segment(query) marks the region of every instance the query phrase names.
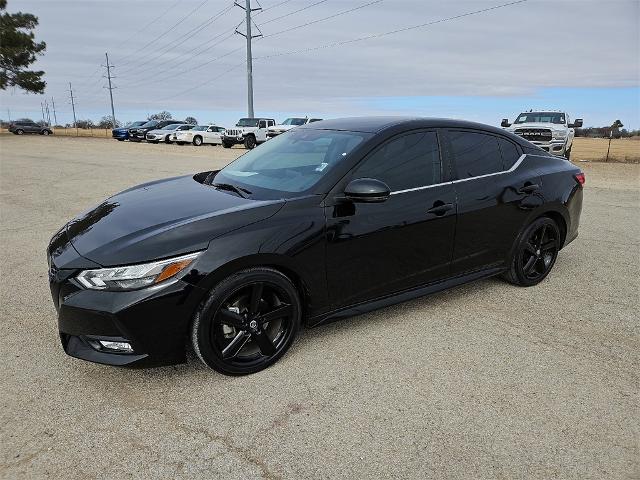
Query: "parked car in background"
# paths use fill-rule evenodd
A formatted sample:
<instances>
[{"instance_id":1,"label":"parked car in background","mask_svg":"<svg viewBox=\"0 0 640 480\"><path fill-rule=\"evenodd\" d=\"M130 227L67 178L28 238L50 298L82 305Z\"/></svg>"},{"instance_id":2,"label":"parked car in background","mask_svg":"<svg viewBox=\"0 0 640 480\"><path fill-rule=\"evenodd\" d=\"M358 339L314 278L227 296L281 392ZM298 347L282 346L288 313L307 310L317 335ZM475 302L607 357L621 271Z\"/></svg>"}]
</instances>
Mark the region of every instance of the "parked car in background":
<instances>
[{"instance_id":1,"label":"parked car in background","mask_svg":"<svg viewBox=\"0 0 640 480\"><path fill-rule=\"evenodd\" d=\"M551 272L562 248L577 238L583 198L584 173L574 165L539 149L520 137L494 127L457 120L384 117L329 120L299 127L247 153L221 169L148 182L115 195L63 226L47 246L48 274L63 350L75 358L119 366L186 362L187 342L205 364L227 375L253 374L275 363L290 347L302 325L313 326L500 274L509 282L527 288L539 284ZM375 348L390 348L389 355L409 355L392 342ZM397 323L398 337L415 334L411 327Z\"/></svg>"},{"instance_id":2,"label":"parked car in background","mask_svg":"<svg viewBox=\"0 0 640 480\"><path fill-rule=\"evenodd\" d=\"M17 135L30 134L34 134L49 135L54 133L48 126L44 126L36 123L32 121L28 121L18 121L11 123L8 129L8 131Z\"/></svg>"},{"instance_id":3,"label":"parked car in background","mask_svg":"<svg viewBox=\"0 0 640 480\"><path fill-rule=\"evenodd\" d=\"M129 139L130 135L130 130L135 128L140 127L148 121L137 121L131 123L126 126L112 129L112 137L120 141L124 141Z\"/></svg>"},{"instance_id":4,"label":"parked car in background","mask_svg":"<svg viewBox=\"0 0 640 480\"><path fill-rule=\"evenodd\" d=\"M502 119L501 126L510 132L520 136L550 153L570 159L571 150L575 132L574 128L581 128L583 124L583 119L577 119L571 124L569 117L565 112L557 111L531 111L520 113L513 124L509 123L508 119Z\"/></svg>"},{"instance_id":5,"label":"parked car in background","mask_svg":"<svg viewBox=\"0 0 640 480\"><path fill-rule=\"evenodd\" d=\"M155 129L160 129L168 125L173 124L185 124L185 122L171 119L172 120L152 120L148 121L140 127L134 128L129 129L129 139L133 141L141 141L145 140L147 133Z\"/></svg>"},{"instance_id":6,"label":"parked car in background","mask_svg":"<svg viewBox=\"0 0 640 480\"><path fill-rule=\"evenodd\" d=\"M223 136L222 143L225 148L229 148L234 145L239 144L244 144L245 148L252 149L257 145L263 143L267 140L267 131L268 127L275 126L275 120L264 118L241 118L234 128L226 130Z\"/></svg>"},{"instance_id":7,"label":"parked car in background","mask_svg":"<svg viewBox=\"0 0 640 480\"><path fill-rule=\"evenodd\" d=\"M161 141L167 143L171 143L170 137L172 133L179 131L192 129L194 125L190 125L183 122L177 122L165 126L161 128L152 130L146 133L145 139L150 143L154 143L156 144Z\"/></svg>"},{"instance_id":8,"label":"parked car in background","mask_svg":"<svg viewBox=\"0 0 640 480\"><path fill-rule=\"evenodd\" d=\"M222 144L222 136L225 131L225 129L216 125L198 125L186 131L182 130L177 131L171 134L170 141L182 145L187 143L191 143L196 146L204 144L218 145Z\"/></svg>"},{"instance_id":9,"label":"parked car in background","mask_svg":"<svg viewBox=\"0 0 640 480\"><path fill-rule=\"evenodd\" d=\"M292 117L288 118L281 123L274 126L268 127L267 134L267 138L272 138L293 128L310 123L311 123L323 120L318 118L298 117Z\"/></svg>"}]
</instances>

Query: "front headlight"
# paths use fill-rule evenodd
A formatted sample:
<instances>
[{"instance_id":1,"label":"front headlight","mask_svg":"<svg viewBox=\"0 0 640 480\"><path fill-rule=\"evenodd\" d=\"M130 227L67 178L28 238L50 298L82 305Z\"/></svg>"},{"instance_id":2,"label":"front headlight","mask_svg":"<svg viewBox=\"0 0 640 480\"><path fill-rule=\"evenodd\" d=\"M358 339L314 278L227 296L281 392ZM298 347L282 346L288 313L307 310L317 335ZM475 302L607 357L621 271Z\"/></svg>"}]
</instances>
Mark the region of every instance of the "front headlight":
<instances>
[{"instance_id":1,"label":"front headlight","mask_svg":"<svg viewBox=\"0 0 640 480\"><path fill-rule=\"evenodd\" d=\"M76 278L81 285L88 289L120 291L125 290L134 290L158 284L174 277L184 270L199 256L201 252L190 254L163 260L142 264L107 268L82 271Z\"/></svg>"},{"instance_id":2,"label":"front headlight","mask_svg":"<svg viewBox=\"0 0 640 480\"><path fill-rule=\"evenodd\" d=\"M558 139L562 139L566 137L566 132L562 130L556 130L552 132L552 137Z\"/></svg>"}]
</instances>

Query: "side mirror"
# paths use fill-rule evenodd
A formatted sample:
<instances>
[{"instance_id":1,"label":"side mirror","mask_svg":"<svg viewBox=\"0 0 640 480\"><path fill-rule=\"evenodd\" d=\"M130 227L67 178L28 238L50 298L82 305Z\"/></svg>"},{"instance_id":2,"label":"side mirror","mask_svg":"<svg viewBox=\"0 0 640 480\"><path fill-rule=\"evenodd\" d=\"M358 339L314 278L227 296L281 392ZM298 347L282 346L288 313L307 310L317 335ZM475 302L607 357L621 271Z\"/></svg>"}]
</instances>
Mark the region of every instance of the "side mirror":
<instances>
[{"instance_id":1,"label":"side mirror","mask_svg":"<svg viewBox=\"0 0 640 480\"><path fill-rule=\"evenodd\" d=\"M508 120L509 119L502 119L501 123L501 127L502 127L506 128L511 126L511 125Z\"/></svg>"},{"instance_id":2,"label":"side mirror","mask_svg":"<svg viewBox=\"0 0 640 480\"><path fill-rule=\"evenodd\" d=\"M583 119L575 119L574 123L570 124L569 125L570 128L581 128L583 125Z\"/></svg>"},{"instance_id":3,"label":"side mirror","mask_svg":"<svg viewBox=\"0 0 640 480\"><path fill-rule=\"evenodd\" d=\"M351 181L346 187L344 193L346 198L354 202L367 203L378 203L386 201L390 195L390 189L384 182L370 178L359 178Z\"/></svg>"}]
</instances>

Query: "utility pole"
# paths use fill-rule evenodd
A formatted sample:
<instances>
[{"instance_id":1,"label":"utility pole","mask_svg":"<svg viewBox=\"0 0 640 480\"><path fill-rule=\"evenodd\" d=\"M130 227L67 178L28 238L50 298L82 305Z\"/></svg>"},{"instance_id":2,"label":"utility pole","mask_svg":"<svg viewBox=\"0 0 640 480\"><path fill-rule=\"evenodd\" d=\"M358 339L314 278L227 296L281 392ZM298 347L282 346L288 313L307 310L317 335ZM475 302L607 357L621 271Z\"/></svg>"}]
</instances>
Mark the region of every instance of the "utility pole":
<instances>
[{"instance_id":1,"label":"utility pole","mask_svg":"<svg viewBox=\"0 0 640 480\"><path fill-rule=\"evenodd\" d=\"M44 104L45 103L41 102L42 121L46 123L46 121L44 109Z\"/></svg>"},{"instance_id":2,"label":"utility pole","mask_svg":"<svg viewBox=\"0 0 640 480\"><path fill-rule=\"evenodd\" d=\"M111 69L114 66L109 64L108 53L105 53L106 60L106 64L105 66L107 70L108 88L110 96L111 109L112 113L112 122L113 128L116 128L116 122L114 110L113 98L112 91L114 87L112 87L111 79L112 79L111 73Z\"/></svg>"},{"instance_id":3,"label":"utility pole","mask_svg":"<svg viewBox=\"0 0 640 480\"><path fill-rule=\"evenodd\" d=\"M77 123L76 119L75 106L72 88L70 81L69 83L69 89L71 102L73 114L74 124L73 122L74 128L77 128Z\"/></svg>"},{"instance_id":4,"label":"utility pole","mask_svg":"<svg viewBox=\"0 0 640 480\"><path fill-rule=\"evenodd\" d=\"M58 124L57 119L55 107L55 104L54 97L52 97L52 105L54 118L54 122L56 125Z\"/></svg>"},{"instance_id":5,"label":"utility pole","mask_svg":"<svg viewBox=\"0 0 640 480\"><path fill-rule=\"evenodd\" d=\"M10 109L7 109L8 115L8 120L10 124L11 122L11 118Z\"/></svg>"},{"instance_id":6,"label":"utility pole","mask_svg":"<svg viewBox=\"0 0 640 480\"><path fill-rule=\"evenodd\" d=\"M45 100L45 108L47 120L47 125L49 126L51 125L50 116L50 112L48 104L48 100Z\"/></svg>"},{"instance_id":7,"label":"utility pole","mask_svg":"<svg viewBox=\"0 0 640 480\"><path fill-rule=\"evenodd\" d=\"M236 2L233 4L245 10L246 14L246 18L245 22L246 26L246 34L241 32L236 29L236 33L240 34L246 38L247 74L247 87L248 109L248 117L253 118L254 116L253 93L252 61L252 39L262 36L261 34L252 36L251 29L252 25L251 14L252 11L263 10L260 8L251 9L251 0L246 0L246 6L243 6Z\"/></svg>"}]
</instances>

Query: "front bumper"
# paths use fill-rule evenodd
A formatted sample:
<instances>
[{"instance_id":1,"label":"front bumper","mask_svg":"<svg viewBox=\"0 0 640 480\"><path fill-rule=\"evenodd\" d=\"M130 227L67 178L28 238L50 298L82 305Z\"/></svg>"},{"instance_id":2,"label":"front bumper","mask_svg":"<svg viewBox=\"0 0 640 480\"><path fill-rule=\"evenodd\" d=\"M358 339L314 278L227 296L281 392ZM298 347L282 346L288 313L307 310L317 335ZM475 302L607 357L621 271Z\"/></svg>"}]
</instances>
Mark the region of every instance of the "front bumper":
<instances>
[{"instance_id":1,"label":"front bumper","mask_svg":"<svg viewBox=\"0 0 640 480\"><path fill-rule=\"evenodd\" d=\"M112 132L112 136L113 138L126 140L129 139L129 132L127 131L123 131L125 132Z\"/></svg>"},{"instance_id":2,"label":"front bumper","mask_svg":"<svg viewBox=\"0 0 640 480\"><path fill-rule=\"evenodd\" d=\"M222 139L223 143L232 144L232 145L239 144L243 144L244 142L244 138L242 135L234 136L223 135Z\"/></svg>"},{"instance_id":3,"label":"front bumper","mask_svg":"<svg viewBox=\"0 0 640 480\"><path fill-rule=\"evenodd\" d=\"M535 141L531 141L534 145L538 146L544 150L551 153L555 155L561 156L565 154L566 139L559 139L557 140L552 140L547 142Z\"/></svg>"},{"instance_id":4,"label":"front bumper","mask_svg":"<svg viewBox=\"0 0 640 480\"><path fill-rule=\"evenodd\" d=\"M83 289L74 278L81 270L69 269L56 270L54 265L50 274L50 287L58 315L58 326L63 349L69 356L93 362L112 365L158 366L185 362L190 321L204 295L203 291L185 281L179 280L168 285L127 292L110 292ZM100 346L98 339L130 343L133 351L128 353L110 351Z\"/></svg>"}]
</instances>

